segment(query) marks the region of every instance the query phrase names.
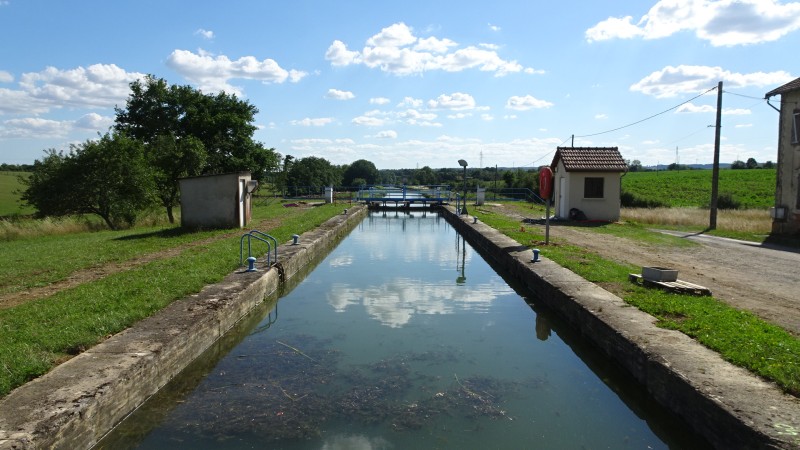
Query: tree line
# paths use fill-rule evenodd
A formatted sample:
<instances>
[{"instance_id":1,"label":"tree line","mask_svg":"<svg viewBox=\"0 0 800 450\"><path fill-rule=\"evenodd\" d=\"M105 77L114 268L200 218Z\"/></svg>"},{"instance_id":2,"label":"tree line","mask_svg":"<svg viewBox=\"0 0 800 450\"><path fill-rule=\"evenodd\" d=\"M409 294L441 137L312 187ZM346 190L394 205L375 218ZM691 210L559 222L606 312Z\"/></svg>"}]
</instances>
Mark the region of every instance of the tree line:
<instances>
[{"instance_id":1,"label":"tree line","mask_svg":"<svg viewBox=\"0 0 800 450\"><path fill-rule=\"evenodd\" d=\"M130 84L130 92L124 108L115 107L115 123L109 131L83 143L71 145L68 151L45 150L44 156L32 165L3 165L4 170L25 170L30 175L18 177L23 186L20 199L35 208L39 217L90 214L98 215L111 229L130 227L144 211L162 207L171 223L175 221L174 210L180 203L179 179L192 176L249 171L254 178L286 194L295 195L300 187L312 187L320 192L323 186L348 187L384 184L449 185L460 189L464 184L464 171L458 168L433 169L427 166L416 169L378 170L372 162L362 159L343 165L334 165L324 158L313 156L297 159L290 155L283 156L274 149L254 140L256 106L227 93L205 94L190 86L169 85L166 80L149 75ZM468 168L466 184L471 191L477 184L485 187L538 189L537 169Z\"/></svg>"}]
</instances>

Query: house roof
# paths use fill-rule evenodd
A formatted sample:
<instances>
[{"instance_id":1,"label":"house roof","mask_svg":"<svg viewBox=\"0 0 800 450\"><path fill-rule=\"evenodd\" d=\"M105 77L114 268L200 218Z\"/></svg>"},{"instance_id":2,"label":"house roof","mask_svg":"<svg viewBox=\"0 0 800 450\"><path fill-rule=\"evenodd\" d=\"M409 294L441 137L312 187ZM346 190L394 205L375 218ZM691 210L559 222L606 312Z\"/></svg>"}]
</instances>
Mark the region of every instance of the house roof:
<instances>
[{"instance_id":1,"label":"house roof","mask_svg":"<svg viewBox=\"0 0 800 450\"><path fill-rule=\"evenodd\" d=\"M559 160L563 162L566 171L601 172L623 172L627 171L627 165L619 152L617 147L557 147L557 151L551 164L551 169L555 170Z\"/></svg>"},{"instance_id":2,"label":"house roof","mask_svg":"<svg viewBox=\"0 0 800 450\"><path fill-rule=\"evenodd\" d=\"M800 77L794 80L767 93L764 98L767 99L775 95L781 94L797 90L800 90Z\"/></svg>"}]
</instances>

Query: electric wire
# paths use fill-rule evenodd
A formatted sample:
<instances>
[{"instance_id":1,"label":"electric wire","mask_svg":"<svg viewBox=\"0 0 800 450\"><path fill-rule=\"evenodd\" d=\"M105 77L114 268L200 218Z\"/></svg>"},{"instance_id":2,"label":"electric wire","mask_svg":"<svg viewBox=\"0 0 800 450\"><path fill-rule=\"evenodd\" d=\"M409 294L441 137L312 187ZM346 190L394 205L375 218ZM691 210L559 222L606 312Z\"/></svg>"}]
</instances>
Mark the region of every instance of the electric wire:
<instances>
[{"instance_id":1,"label":"electric wire","mask_svg":"<svg viewBox=\"0 0 800 450\"><path fill-rule=\"evenodd\" d=\"M678 108L717 89L717 87L715 86L692 98L686 101L672 107L668 109L634 122L623 126L608 130L596 133L584 135L577 135L573 137L583 138L596 136L609 133L633 126L651 119L664 114L668 112Z\"/></svg>"}]
</instances>

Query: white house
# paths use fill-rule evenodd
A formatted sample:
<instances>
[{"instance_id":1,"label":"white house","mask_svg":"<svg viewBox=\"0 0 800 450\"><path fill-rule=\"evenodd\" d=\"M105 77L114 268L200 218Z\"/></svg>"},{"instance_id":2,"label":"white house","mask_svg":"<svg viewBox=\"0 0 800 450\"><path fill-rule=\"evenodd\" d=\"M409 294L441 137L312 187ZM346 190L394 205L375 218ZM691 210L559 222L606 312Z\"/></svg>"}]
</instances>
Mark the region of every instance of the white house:
<instances>
[{"instance_id":1,"label":"white house","mask_svg":"<svg viewBox=\"0 0 800 450\"><path fill-rule=\"evenodd\" d=\"M627 171L627 165L616 147L558 147L550 167L553 172L554 187L553 196L555 200L556 216L560 218L575 218L575 214L571 214L571 210L579 210L589 220L617 221L620 217L621 197L621 175Z\"/></svg>"},{"instance_id":2,"label":"white house","mask_svg":"<svg viewBox=\"0 0 800 450\"><path fill-rule=\"evenodd\" d=\"M776 234L790 234L800 232L800 77L769 92L764 96L767 101L772 97L777 95L781 96L779 112L779 127L775 206L771 211L773 219L772 232Z\"/></svg>"},{"instance_id":3,"label":"white house","mask_svg":"<svg viewBox=\"0 0 800 450\"><path fill-rule=\"evenodd\" d=\"M189 228L231 228L236 227L243 228L250 222L251 214L250 200L252 193L258 185L257 181L251 180L251 172L243 172L215 175L207 175L179 179L181 198L181 226Z\"/></svg>"}]
</instances>

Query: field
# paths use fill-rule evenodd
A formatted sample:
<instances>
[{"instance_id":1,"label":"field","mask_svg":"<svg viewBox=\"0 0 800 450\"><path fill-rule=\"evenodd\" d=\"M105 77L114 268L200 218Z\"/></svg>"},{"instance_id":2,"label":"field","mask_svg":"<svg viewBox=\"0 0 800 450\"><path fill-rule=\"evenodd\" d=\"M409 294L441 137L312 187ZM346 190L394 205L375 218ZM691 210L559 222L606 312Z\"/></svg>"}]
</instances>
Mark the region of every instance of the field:
<instances>
[{"instance_id":1,"label":"field","mask_svg":"<svg viewBox=\"0 0 800 450\"><path fill-rule=\"evenodd\" d=\"M13 192L23 187L18 180L19 172L0 171L0 217L9 216L20 214L23 215L31 214L35 211L29 207L21 207L19 200L19 196Z\"/></svg>"},{"instance_id":2,"label":"field","mask_svg":"<svg viewBox=\"0 0 800 450\"><path fill-rule=\"evenodd\" d=\"M708 207L710 203L712 170L687 170L683 171L633 172L626 174L622 179L622 191L633 195L636 200L654 202L666 207ZM768 169L734 170L720 169L718 190L720 197L728 196L738 205L738 209L766 209L774 205L776 178L776 171Z\"/></svg>"}]
</instances>

